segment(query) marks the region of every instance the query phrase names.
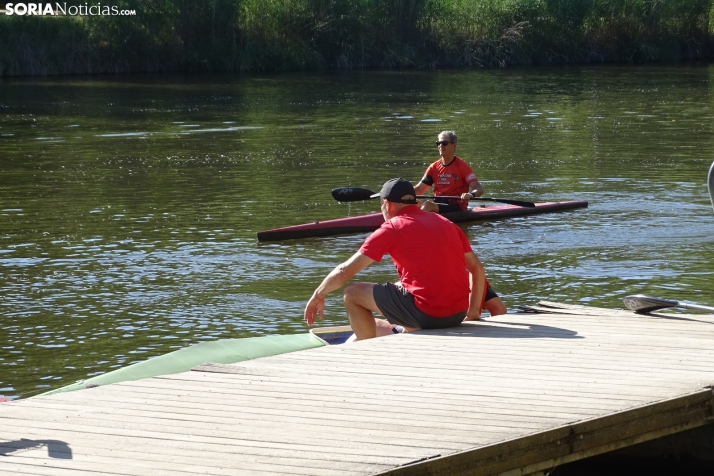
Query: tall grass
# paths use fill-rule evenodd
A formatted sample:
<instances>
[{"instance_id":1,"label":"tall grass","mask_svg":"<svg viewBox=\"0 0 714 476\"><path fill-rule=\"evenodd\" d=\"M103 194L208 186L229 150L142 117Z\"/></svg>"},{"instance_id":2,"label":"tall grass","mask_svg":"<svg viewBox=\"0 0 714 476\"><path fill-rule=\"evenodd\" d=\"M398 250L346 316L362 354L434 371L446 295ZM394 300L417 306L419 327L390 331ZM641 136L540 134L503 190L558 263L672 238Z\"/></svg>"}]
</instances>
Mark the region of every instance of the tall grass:
<instances>
[{"instance_id":1,"label":"tall grass","mask_svg":"<svg viewBox=\"0 0 714 476\"><path fill-rule=\"evenodd\" d=\"M33 17L0 15L0 76L84 73L108 73L174 71L288 71L292 70L464 66L495 66L595 62L637 62L712 59L714 55L714 0L143 0L119 0L111 5L136 10L137 16Z\"/></svg>"}]
</instances>

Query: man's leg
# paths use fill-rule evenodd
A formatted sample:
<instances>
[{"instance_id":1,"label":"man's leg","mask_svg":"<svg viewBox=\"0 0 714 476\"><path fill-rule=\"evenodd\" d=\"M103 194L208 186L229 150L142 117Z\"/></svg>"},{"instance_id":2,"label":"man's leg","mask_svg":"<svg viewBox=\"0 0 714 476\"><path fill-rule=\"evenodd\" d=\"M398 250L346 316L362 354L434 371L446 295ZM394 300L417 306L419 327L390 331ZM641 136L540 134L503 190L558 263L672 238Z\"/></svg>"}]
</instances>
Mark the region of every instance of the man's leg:
<instances>
[{"instance_id":1,"label":"man's leg","mask_svg":"<svg viewBox=\"0 0 714 476\"><path fill-rule=\"evenodd\" d=\"M495 316L505 314L507 313L507 309L499 297L494 297L485 302L484 309L488 310L491 316Z\"/></svg>"},{"instance_id":2,"label":"man's leg","mask_svg":"<svg viewBox=\"0 0 714 476\"><path fill-rule=\"evenodd\" d=\"M375 284L371 283L353 283L345 288L343 297L348 317L352 328L358 340L384 336L391 334L394 325L385 320L375 318L373 313L377 313L382 314L374 300L373 291Z\"/></svg>"}]
</instances>

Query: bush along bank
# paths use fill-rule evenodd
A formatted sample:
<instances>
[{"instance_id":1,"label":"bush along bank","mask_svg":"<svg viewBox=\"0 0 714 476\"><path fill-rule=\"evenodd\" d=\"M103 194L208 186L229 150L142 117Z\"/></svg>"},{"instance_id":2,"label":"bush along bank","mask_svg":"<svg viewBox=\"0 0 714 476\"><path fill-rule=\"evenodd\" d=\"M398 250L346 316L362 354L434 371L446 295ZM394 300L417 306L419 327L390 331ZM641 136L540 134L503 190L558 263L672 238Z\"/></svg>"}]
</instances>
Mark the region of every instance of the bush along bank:
<instances>
[{"instance_id":1,"label":"bush along bank","mask_svg":"<svg viewBox=\"0 0 714 476\"><path fill-rule=\"evenodd\" d=\"M374 68L503 67L515 65L608 62L635 62L705 60L714 59L714 0L219 0L121 0L110 5L120 11L135 11L135 15L0 15L0 76L187 71L239 71L252 72ZM99 2L86 2L82 5L103 5Z\"/></svg>"}]
</instances>

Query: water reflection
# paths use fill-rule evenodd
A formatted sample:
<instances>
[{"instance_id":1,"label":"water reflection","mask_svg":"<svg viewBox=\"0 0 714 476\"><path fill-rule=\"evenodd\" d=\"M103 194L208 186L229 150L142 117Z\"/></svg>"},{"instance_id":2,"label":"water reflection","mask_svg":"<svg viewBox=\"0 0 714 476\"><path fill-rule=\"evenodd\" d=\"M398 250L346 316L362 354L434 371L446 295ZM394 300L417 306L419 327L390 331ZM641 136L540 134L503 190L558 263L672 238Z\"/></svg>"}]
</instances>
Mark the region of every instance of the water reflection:
<instances>
[{"instance_id":1,"label":"water reflection","mask_svg":"<svg viewBox=\"0 0 714 476\"><path fill-rule=\"evenodd\" d=\"M258 244L254 233L264 229L376 211L375 203L340 204L331 199L330 190L341 185L378 189L386 178L401 176L415 181L438 155L432 143L439 130L454 129L460 134L458 154L473 165L489 195L535 201L589 200L588 209L463 226L505 303L511 308L543 299L620 308L622 296L639 292L713 304L714 220L705 182L713 151L711 66L533 69L504 71L394 72L238 77L142 76L105 79L3 80L0 89L0 285L0 395L27 396L204 340L306 331L301 319L303 304L323 275L355 251L366 234ZM396 276L387 259L365 270L363 280L386 281ZM345 323L339 295L329 297L326 324Z\"/></svg>"}]
</instances>

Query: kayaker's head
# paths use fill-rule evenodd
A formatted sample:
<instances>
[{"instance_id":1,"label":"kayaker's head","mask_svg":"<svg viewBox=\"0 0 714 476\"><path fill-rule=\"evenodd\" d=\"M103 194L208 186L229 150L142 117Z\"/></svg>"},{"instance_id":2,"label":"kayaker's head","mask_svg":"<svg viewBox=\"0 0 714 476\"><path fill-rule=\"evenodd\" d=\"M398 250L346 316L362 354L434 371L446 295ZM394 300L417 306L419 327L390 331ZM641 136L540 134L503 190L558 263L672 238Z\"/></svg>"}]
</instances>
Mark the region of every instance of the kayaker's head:
<instances>
[{"instance_id":1,"label":"kayaker's head","mask_svg":"<svg viewBox=\"0 0 714 476\"><path fill-rule=\"evenodd\" d=\"M439 135L436 143L443 163L447 165L453 160L458 139L456 133L448 130L446 131L442 131Z\"/></svg>"},{"instance_id":2,"label":"kayaker's head","mask_svg":"<svg viewBox=\"0 0 714 476\"><path fill-rule=\"evenodd\" d=\"M408 181L402 178L396 178L386 181L380 192L371 196L371 198L380 197L382 213L386 221L396 215L401 209L408 206L417 204L416 197L416 193L412 184Z\"/></svg>"}]
</instances>

